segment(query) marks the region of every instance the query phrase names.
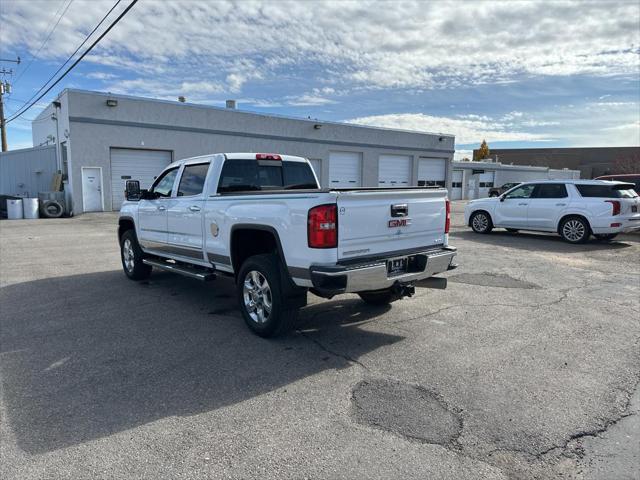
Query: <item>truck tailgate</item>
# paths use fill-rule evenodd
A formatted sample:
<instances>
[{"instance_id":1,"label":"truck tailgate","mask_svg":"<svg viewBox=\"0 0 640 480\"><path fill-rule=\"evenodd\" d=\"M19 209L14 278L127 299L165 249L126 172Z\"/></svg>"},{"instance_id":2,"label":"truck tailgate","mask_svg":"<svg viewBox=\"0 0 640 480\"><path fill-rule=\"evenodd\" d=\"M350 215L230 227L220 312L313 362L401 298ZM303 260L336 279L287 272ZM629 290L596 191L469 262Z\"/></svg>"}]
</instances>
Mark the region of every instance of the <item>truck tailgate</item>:
<instances>
[{"instance_id":1,"label":"truck tailgate","mask_svg":"<svg viewBox=\"0 0 640 480\"><path fill-rule=\"evenodd\" d=\"M338 211L338 259L342 260L424 247L441 246L445 244L446 198L446 189L388 189L386 190L339 191L337 199Z\"/></svg>"}]
</instances>

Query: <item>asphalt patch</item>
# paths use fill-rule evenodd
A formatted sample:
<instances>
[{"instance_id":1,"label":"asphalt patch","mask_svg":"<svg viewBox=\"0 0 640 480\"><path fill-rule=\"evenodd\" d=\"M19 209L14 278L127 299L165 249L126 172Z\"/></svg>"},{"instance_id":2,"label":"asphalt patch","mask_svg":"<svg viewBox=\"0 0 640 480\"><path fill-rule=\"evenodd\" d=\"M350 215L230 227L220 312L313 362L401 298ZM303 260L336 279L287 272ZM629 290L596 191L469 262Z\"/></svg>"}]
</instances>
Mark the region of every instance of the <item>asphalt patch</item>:
<instances>
[{"instance_id":1,"label":"asphalt patch","mask_svg":"<svg viewBox=\"0 0 640 480\"><path fill-rule=\"evenodd\" d=\"M422 387L392 380L378 379L362 381L355 386L352 395L353 414L358 423L389 431L412 440L447 446L454 444L462 430L462 421L459 415L451 411L443 401L435 394Z\"/></svg>"},{"instance_id":2,"label":"asphalt patch","mask_svg":"<svg viewBox=\"0 0 640 480\"><path fill-rule=\"evenodd\" d=\"M485 273L476 274L472 273L464 273L448 277L448 280L455 283L460 283L491 287L525 289L540 289L541 287L537 284L517 279L508 275L503 274Z\"/></svg>"}]
</instances>

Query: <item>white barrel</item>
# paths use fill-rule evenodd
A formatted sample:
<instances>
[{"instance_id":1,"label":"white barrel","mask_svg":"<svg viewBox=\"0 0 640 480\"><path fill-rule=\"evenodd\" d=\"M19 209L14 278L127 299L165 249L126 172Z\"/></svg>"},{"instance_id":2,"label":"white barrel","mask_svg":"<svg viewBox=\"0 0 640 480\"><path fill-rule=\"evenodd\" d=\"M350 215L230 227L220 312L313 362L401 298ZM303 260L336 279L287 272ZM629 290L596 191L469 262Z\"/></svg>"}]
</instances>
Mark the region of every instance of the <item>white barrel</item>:
<instances>
[{"instance_id":1,"label":"white barrel","mask_svg":"<svg viewBox=\"0 0 640 480\"><path fill-rule=\"evenodd\" d=\"M22 199L7 199L7 219L23 219L23 212Z\"/></svg>"},{"instance_id":2,"label":"white barrel","mask_svg":"<svg viewBox=\"0 0 640 480\"><path fill-rule=\"evenodd\" d=\"M39 202L38 198L25 198L22 201L23 205L24 219L39 219Z\"/></svg>"}]
</instances>

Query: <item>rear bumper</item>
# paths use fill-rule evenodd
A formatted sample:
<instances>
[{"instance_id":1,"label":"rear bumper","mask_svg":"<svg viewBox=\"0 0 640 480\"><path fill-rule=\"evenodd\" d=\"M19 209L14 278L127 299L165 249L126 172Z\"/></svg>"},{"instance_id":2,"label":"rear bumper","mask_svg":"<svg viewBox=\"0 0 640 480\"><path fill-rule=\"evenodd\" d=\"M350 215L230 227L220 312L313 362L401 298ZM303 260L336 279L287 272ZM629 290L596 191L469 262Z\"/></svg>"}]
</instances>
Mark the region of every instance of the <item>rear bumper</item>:
<instances>
[{"instance_id":1,"label":"rear bumper","mask_svg":"<svg viewBox=\"0 0 640 480\"><path fill-rule=\"evenodd\" d=\"M636 231L640 231L640 216L628 217L621 217L623 218L617 217L609 217L608 221L604 222L599 222L591 227L594 234L624 233Z\"/></svg>"},{"instance_id":2,"label":"rear bumper","mask_svg":"<svg viewBox=\"0 0 640 480\"><path fill-rule=\"evenodd\" d=\"M326 295L334 295L342 293L352 293L389 288L397 283L404 284L421 280L456 267L453 260L457 252L454 247L445 247L431 250L412 252L402 256L411 258L410 266L407 272L397 275L389 276L387 270L387 261L398 257L392 256L360 264L321 266L310 266L311 281L315 290Z\"/></svg>"}]
</instances>

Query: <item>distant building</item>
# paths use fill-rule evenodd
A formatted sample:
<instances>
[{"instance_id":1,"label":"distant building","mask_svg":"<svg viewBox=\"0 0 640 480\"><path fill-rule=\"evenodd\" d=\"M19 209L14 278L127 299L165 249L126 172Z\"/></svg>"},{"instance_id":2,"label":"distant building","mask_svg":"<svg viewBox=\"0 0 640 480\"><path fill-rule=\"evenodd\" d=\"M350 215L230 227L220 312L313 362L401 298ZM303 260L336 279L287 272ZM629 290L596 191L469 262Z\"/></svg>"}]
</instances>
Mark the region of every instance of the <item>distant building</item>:
<instances>
[{"instance_id":1,"label":"distant building","mask_svg":"<svg viewBox=\"0 0 640 480\"><path fill-rule=\"evenodd\" d=\"M451 200L486 198L491 188L501 186L507 183L516 183L554 179L580 179L580 171L567 169L552 169L540 166L508 165L488 160L489 161L452 161L452 182L450 192Z\"/></svg>"},{"instance_id":2,"label":"distant building","mask_svg":"<svg viewBox=\"0 0 640 480\"><path fill-rule=\"evenodd\" d=\"M565 168L581 171L581 178L593 178L601 175L621 173L640 173L640 146L634 147L604 147L548 148L498 149L490 149L491 158L505 164L543 166L555 169L561 169ZM635 166L635 172L623 171L630 169L629 165Z\"/></svg>"}]
</instances>

